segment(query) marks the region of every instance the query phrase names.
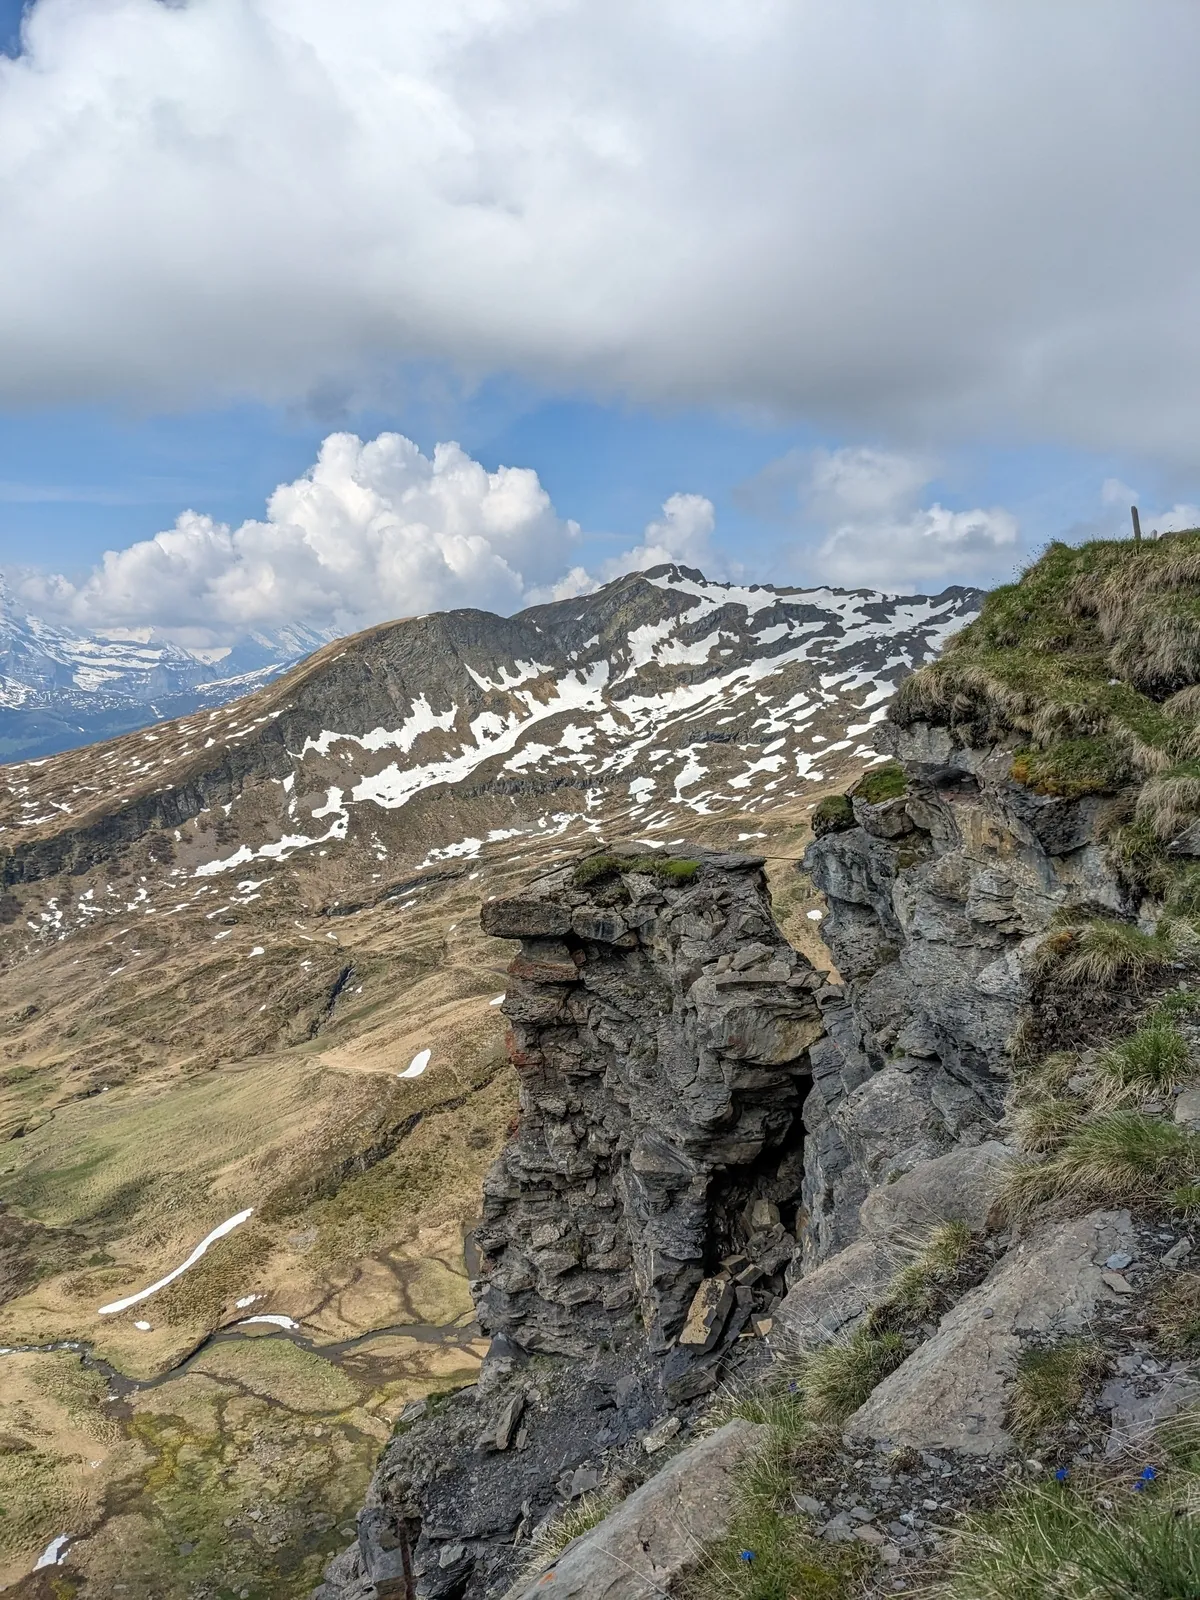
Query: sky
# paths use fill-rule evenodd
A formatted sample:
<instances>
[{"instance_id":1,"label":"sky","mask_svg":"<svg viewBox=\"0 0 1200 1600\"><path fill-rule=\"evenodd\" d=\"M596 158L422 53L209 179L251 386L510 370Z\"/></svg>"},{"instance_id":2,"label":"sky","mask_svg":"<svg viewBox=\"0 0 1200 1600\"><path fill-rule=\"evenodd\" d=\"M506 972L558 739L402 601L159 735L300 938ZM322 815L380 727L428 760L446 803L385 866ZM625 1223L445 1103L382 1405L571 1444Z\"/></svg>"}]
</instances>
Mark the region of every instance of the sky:
<instances>
[{"instance_id":1,"label":"sky","mask_svg":"<svg viewBox=\"0 0 1200 1600\"><path fill-rule=\"evenodd\" d=\"M335 630L454 604L513 610L661 560L680 560L718 578L917 590L1008 580L1050 538L1123 534L1135 498L1147 528L1200 523L1200 222L1199 10L1192 0L905 0L688 0L339 0L0 0L0 569L18 605L81 630L141 629L205 646L297 622Z\"/></svg>"}]
</instances>

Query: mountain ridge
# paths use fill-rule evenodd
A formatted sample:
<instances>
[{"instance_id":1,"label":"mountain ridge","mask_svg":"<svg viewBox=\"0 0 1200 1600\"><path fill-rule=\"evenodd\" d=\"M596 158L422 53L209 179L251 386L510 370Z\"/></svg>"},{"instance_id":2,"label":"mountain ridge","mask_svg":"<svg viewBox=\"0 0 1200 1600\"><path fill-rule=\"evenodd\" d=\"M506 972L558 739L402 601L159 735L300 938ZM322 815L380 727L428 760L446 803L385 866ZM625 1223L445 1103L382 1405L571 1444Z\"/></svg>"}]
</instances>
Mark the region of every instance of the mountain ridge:
<instances>
[{"instance_id":1,"label":"mountain ridge","mask_svg":"<svg viewBox=\"0 0 1200 1600\"><path fill-rule=\"evenodd\" d=\"M60 869L81 870L131 833L155 824L176 829L217 805L235 805L250 774L294 786L279 812L276 844L288 855L329 841L365 801L386 814L476 774L493 799L515 789L609 788L625 774L648 799L673 761L657 740L667 734L687 755L674 775L675 801L703 815L704 801L683 794L710 772L728 778L730 800L784 771L786 748L799 782L816 773L819 746L849 746L816 730L807 752L786 746L836 701L863 710L865 734L904 673L930 656L948 631L974 615L979 592L954 588L934 597L711 584L691 568L665 567L616 580L590 597L533 607L508 619L468 609L381 624L324 646L284 677L235 702L120 738L94 758L70 752L34 766L12 765L0 780L0 874L6 883ZM309 809L308 822L334 816L310 835L293 829L305 785L325 796ZM648 805L630 804L628 820L649 828ZM530 737L542 725L560 734L553 746ZM734 750L763 752L738 770ZM358 780L345 801L347 764ZM783 698L778 715L763 708ZM701 737L679 745L691 728Z\"/></svg>"}]
</instances>

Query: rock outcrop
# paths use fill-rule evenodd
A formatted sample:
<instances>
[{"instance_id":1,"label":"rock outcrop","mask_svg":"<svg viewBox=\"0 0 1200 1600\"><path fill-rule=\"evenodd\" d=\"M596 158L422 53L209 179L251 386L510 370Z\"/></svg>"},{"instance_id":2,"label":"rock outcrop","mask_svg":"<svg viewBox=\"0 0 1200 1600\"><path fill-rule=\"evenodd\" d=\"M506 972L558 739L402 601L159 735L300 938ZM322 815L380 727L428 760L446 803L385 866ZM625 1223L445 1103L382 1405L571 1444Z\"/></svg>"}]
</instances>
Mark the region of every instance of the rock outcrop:
<instances>
[{"instance_id":1,"label":"rock outcrop","mask_svg":"<svg viewBox=\"0 0 1200 1600\"><path fill-rule=\"evenodd\" d=\"M479 1324L494 1337L479 1383L438 1412L413 1418L387 1448L371 1486L355 1545L330 1564L321 1600L386 1600L415 1593L430 1600L477 1600L500 1593L518 1577L531 1535L575 1497L601 1487L635 1491L669 1441L681 1442L722 1374L766 1357L763 1340L799 1244L788 1224L800 1213L804 1152L802 1108L811 1090L811 1052L825 1029L817 997L826 981L786 941L772 918L761 857L698 851L690 855L592 858L539 879L518 896L486 903L480 920L492 935L518 940L504 1004L521 1097L520 1121L485 1183L475 1295ZM613 1586L612 1554L636 1534L652 1570L672 1577L698 1546L671 1521L686 1499L711 1533L728 1468L753 1431L740 1426L702 1449L712 1478L631 1500L586 1561L597 1582ZM573 1592L583 1553L556 1578ZM646 1517L661 1522L660 1534L644 1540Z\"/></svg>"},{"instance_id":2,"label":"rock outcrop","mask_svg":"<svg viewBox=\"0 0 1200 1600\"><path fill-rule=\"evenodd\" d=\"M480 1324L525 1349L580 1355L627 1323L634 1309L654 1350L664 1351L681 1331L699 1285L731 1257L762 1267L738 1287L748 1308L753 1287L779 1273L793 1254L794 1240L779 1218L794 1215L801 1185L800 1107L810 1079L809 1051L824 1029L815 995L823 980L785 940L772 919L760 858L702 853L694 864L641 862L641 870L592 869L590 883L569 868L543 879L522 897L484 905L482 923L494 935L520 939L503 1008L511 1022L510 1055L521 1081L521 1124L487 1179L478 1243L485 1260L477 1301Z\"/></svg>"},{"instance_id":3,"label":"rock outcrop","mask_svg":"<svg viewBox=\"0 0 1200 1600\"><path fill-rule=\"evenodd\" d=\"M860 1236L858 1206L872 1189L948 1151L989 1138L1003 1109L1015 1037L1035 995L1031 954L1063 906L1128 914L1127 898L1102 849L1115 803L1093 797L1077 800L1035 795L1011 778L1012 752L959 745L946 730L919 723L906 728L886 724L879 741L904 767L905 792L879 805L853 800L855 826L826 834L808 848L804 866L830 903L823 933L845 982L820 996L828 1032L812 1052L815 1091L804 1108L810 1142L805 1169L801 1267L807 1272Z\"/></svg>"}]
</instances>

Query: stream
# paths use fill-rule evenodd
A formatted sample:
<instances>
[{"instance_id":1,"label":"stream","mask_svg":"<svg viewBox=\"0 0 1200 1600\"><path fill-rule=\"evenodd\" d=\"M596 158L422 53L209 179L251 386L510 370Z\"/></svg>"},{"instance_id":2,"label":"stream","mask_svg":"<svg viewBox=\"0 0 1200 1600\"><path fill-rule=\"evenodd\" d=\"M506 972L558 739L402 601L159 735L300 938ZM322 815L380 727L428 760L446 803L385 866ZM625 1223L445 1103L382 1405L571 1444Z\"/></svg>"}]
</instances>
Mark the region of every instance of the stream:
<instances>
[{"instance_id":1,"label":"stream","mask_svg":"<svg viewBox=\"0 0 1200 1600\"><path fill-rule=\"evenodd\" d=\"M88 1341L66 1340L0 1347L0 1356L67 1351L77 1353L86 1368L99 1372L108 1381L111 1398L124 1399L133 1394L151 1390L185 1373L204 1352L219 1344L244 1340L284 1339L335 1365L340 1365L342 1358L373 1340L386 1337L405 1337L420 1343L465 1348L481 1336L477 1323L469 1322L438 1326L426 1324L397 1324L373 1329L345 1340L331 1343L320 1343L293 1330L279 1329L271 1332L246 1333L235 1327L216 1331L205 1338L175 1365L147 1380L131 1378L94 1353L93 1346Z\"/></svg>"}]
</instances>

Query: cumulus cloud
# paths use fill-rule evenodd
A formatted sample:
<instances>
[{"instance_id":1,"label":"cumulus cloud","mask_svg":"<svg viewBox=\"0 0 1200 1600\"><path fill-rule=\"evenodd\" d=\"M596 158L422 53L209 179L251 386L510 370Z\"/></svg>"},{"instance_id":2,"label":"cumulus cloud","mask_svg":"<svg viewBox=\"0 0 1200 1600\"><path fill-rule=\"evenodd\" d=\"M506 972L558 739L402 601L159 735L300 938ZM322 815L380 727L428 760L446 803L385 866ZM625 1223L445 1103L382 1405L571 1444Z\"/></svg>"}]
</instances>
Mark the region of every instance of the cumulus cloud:
<instances>
[{"instance_id":1,"label":"cumulus cloud","mask_svg":"<svg viewBox=\"0 0 1200 1600\"><path fill-rule=\"evenodd\" d=\"M33 0L19 59L0 62L0 402L10 405L126 396L142 404L359 392L407 359L446 361L470 376L504 369L577 390L799 414L851 434L920 438L993 426L1194 462L1200 437L1200 203L1200 101L1193 89L1200 11L1190 0L1059 0L940 0L744 1L441 0L438 5L306 0Z\"/></svg>"},{"instance_id":2,"label":"cumulus cloud","mask_svg":"<svg viewBox=\"0 0 1200 1600\"><path fill-rule=\"evenodd\" d=\"M593 591L600 584L632 571L642 571L666 564L676 564L701 569L707 577L718 580L739 574L741 569L716 548L713 538L716 525L715 506L706 496L689 493L677 493L668 497L662 507L661 518L646 525L641 543L602 563L599 577L595 577L581 566L574 567L564 576L533 592L532 598L537 601L571 598Z\"/></svg>"},{"instance_id":3,"label":"cumulus cloud","mask_svg":"<svg viewBox=\"0 0 1200 1600\"><path fill-rule=\"evenodd\" d=\"M709 562L715 517L711 502L699 495L673 494L636 547L606 563L599 578L569 562L581 539L578 523L559 517L535 470L502 466L491 473L454 443L439 444L427 458L411 440L389 431L366 443L348 432L326 437L310 471L272 493L264 516L234 528L190 509L179 516L173 528L106 555L84 582L30 571L10 575L14 589L32 609L89 631L145 629L192 646L217 645L296 623L345 632L380 620L459 606L476 606L508 613L527 603L589 592L608 577L670 561Z\"/></svg>"},{"instance_id":4,"label":"cumulus cloud","mask_svg":"<svg viewBox=\"0 0 1200 1600\"><path fill-rule=\"evenodd\" d=\"M936 502L921 506L922 491L934 476L933 464L901 454L864 447L849 447L835 450L816 450L807 459L807 471L796 485L802 523L809 535L803 549L792 553L822 580L849 586L919 591L940 588L951 582L985 583L1011 570L1020 552L1018 519L1002 507L953 511Z\"/></svg>"}]
</instances>

